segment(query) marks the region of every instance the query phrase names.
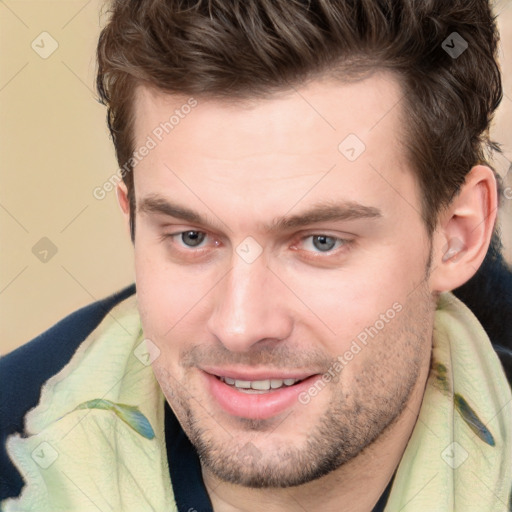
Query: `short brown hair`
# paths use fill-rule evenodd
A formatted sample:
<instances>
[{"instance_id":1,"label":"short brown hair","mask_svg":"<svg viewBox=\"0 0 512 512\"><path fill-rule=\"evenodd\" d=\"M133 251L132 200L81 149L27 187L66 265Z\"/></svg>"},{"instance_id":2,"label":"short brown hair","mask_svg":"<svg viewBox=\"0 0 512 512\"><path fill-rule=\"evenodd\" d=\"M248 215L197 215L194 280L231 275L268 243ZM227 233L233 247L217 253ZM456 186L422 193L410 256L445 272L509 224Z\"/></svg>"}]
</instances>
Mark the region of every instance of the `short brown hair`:
<instances>
[{"instance_id":1,"label":"short brown hair","mask_svg":"<svg viewBox=\"0 0 512 512\"><path fill-rule=\"evenodd\" d=\"M377 69L391 70L400 77L404 92L402 110L407 121L406 155L417 176L423 195L423 214L428 233L434 232L439 210L451 202L473 165L486 162L487 151L500 148L489 139L488 129L494 112L502 98L502 85L497 59L498 31L488 0L110 0L110 17L100 36L97 51L98 66L97 87L101 102L108 107L107 118L119 165L125 169L134 151L134 92L137 85L146 83L165 92L230 100L265 97L323 75L358 74ZM130 200L132 240L135 236L133 171L123 174ZM462 52L459 56L451 50L457 45Z\"/></svg>"}]
</instances>

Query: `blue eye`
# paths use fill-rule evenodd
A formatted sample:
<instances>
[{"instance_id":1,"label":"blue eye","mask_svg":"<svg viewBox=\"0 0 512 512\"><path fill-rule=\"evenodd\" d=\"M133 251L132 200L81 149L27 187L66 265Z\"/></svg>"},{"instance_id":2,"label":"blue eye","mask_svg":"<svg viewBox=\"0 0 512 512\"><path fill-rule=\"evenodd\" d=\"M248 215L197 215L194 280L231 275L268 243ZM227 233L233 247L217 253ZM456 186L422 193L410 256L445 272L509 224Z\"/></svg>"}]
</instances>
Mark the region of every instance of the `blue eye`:
<instances>
[{"instance_id":1,"label":"blue eye","mask_svg":"<svg viewBox=\"0 0 512 512\"><path fill-rule=\"evenodd\" d=\"M328 252L338 248L346 243L346 241L342 239L330 236L324 235L312 235L304 238L304 248L311 251L316 252Z\"/></svg>"},{"instance_id":2,"label":"blue eye","mask_svg":"<svg viewBox=\"0 0 512 512\"><path fill-rule=\"evenodd\" d=\"M196 231L187 231L179 234L181 240L185 246L192 247L196 247L200 245L204 240L206 238L206 234L202 232Z\"/></svg>"},{"instance_id":3,"label":"blue eye","mask_svg":"<svg viewBox=\"0 0 512 512\"><path fill-rule=\"evenodd\" d=\"M336 239L332 237L321 235L316 235L312 237L313 239L313 243L314 247L321 251L329 251L333 249L336 245Z\"/></svg>"}]
</instances>

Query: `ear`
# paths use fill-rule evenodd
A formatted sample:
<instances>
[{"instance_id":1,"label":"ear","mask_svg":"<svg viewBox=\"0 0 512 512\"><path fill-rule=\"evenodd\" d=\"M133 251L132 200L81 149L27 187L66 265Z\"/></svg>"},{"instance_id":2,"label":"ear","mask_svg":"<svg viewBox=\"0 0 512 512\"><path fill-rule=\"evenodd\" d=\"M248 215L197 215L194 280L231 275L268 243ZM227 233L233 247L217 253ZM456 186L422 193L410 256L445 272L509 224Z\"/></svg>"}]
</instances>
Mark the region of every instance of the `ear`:
<instances>
[{"instance_id":1,"label":"ear","mask_svg":"<svg viewBox=\"0 0 512 512\"><path fill-rule=\"evenodd\" d=\"M468 281L477 271L484 259L488 249L496 220L498 203L496 179L492 170L488 166L479 165L472 168L459 192L448 207L441 213L436 230L433 236L432 272L429 279L431 292L439 292L453 290Z\"/></svg>"},{"instance_id":2,"label":"ear","mask_svg":"<svg viewBox=\"0 0 512 512\"><path fill-rule=\"evenodd\" d=\"M130 233L130 206L126 184L121 180L117 185L116 192L119 205L123 214L124 219Z\"/></svg>"}]
</instances>

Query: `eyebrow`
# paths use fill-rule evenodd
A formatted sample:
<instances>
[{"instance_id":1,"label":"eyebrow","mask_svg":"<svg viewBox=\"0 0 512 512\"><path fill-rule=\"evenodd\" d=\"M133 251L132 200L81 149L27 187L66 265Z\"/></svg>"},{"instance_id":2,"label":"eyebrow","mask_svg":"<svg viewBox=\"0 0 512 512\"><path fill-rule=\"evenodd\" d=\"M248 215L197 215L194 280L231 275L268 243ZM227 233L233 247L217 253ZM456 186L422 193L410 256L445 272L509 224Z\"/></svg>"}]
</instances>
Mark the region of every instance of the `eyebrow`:
<instances>
[{"instance_id":1,"label":"eyebrow","mask_svg":"<svg viewBox=\"0 0 512 512\"><path fill-rule=\"evenodd\" d=\"M276 217L271 223L262 225L263 231L272 233L294 229L322 222L349 221L363 219L373 219L382 217L382 211L375 207L366 206L356 202L350 201L338 203L329 202L315 204L309 209L301 213L290 216ZM152 214L161 214L192 223L213 227L216 223L196 212L184 206L173 203L158 195L151 195L141 199L138 208L138 212Z\"/></svg>"},{"instance_id":2,"label":"eyebrow","mask_svg":"<svg viewBox=\"0 0 512 512\"><path fill-rule=\"evenodd\" d=\"M275 219L270 226L266 226L266 230L271 232L288 230L303 227L312 224L323 222L348 221L363 219L382 218L382 213L378 208L367 206L354 202L344 202L342 203L320 203L315 205L305 212L288 217L283 217Z\"/></svg>"}]
</instances>

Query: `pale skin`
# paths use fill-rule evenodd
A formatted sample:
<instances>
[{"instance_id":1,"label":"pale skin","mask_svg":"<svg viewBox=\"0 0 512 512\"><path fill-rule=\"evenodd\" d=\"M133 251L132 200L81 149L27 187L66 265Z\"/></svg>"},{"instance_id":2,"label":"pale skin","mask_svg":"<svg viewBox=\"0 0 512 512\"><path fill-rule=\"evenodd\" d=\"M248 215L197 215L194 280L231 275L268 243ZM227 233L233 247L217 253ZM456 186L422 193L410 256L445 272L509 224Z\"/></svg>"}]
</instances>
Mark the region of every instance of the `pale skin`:
<instances>
[{"instance_id":1,"label":"pale skin","mask_svg":"<svg viewBox=\"0 0 512 512\"><path fill-rule=\"evenodd\" d=\"M216 512L316 510L358 512L370 512L396 469L416 423L430 367L435 300L440 292L454 289L468 280L482 263L492 234L497 208L496 185L492 171L484 165L472 168L460 193L439 216L437 228L430 241L420 214L421 192L401 148L400 87L391 75L377 73L361 82L349 84L317 79L296 91L245 105L198 98L198 104L137 166L134 176L137 205L135 247L137 298L145 335L159 347L162 355L152 364L158 382L188 436L203 450L203 479ZM307 406L297 401L271 417L250 420L223 409L205 383L205 375L213 367L242 375L323 375L332 360L345 352L358 334L378 320L395 302L403 308ZM138 145L189 98L168 95L141 87L137 91L135 132ZM352 163L337 148L347 134L357 134L367 149ZM337 217L278 223L274 220L294 218L320 205L338 206ZM250 264L235 250L249 237L255 240L263 252ZM118 188L118 199L128 223L130 209L123 183ZM321 476L317 466L341 447L330 469ZM183 231L206 237L193 247ZM443 258L454 238L459 252ZM182 209L163 212L164 201ZM243 459L237 454L249 446L253 451ZM184 208L196 214L196 219L182 215ZM430 273L425 268L432 249Z\"/></svg>"}]
</instances>

